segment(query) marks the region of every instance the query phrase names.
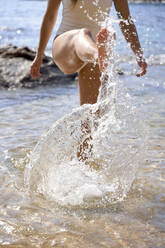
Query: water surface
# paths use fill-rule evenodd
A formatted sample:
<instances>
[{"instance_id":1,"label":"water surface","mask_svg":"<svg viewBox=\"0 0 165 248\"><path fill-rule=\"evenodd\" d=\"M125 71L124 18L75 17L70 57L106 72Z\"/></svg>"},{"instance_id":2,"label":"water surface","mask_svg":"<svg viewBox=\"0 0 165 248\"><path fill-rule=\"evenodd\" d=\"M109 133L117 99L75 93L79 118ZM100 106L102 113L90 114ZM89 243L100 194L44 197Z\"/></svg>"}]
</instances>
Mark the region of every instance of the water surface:
<instances>
[{"instance_id":1,"label":"water surface","mask_svg":"<svg viewBox=\"0 0 165 248\"><path fill-rule=\"evenodd\" d=\"M0 97L0 137L1 141L0 152L1 159L0 164L0 247L45 247L114 247L137 248L142 247L163 248L165 244L165 154L165 100L164 39L163 35L164 5L137 5L131 4L131 9L137 20L143 47L151 65L146 76L140 79L135 77L135 64L130 55L126 57L121 56L123 63L118 65L126 74L120 77L121 85L132 98L132 107L135 107L137 115L131 115L136 117L140 116L137 128L142 131L141 139L143 151L139 145L139 156L135 157L132 166L136 165L137 159L139 165L132 185L124 200L113 203L86 205L64 206L46 195L29 193L24 182L24 173L32 152L41 135L63 116L69 113L79 105L77 84L43 87L33 89L1 90ZM46 3L38 1L4 1L1 10L1 25L7 29L1 28L1 44L11 43L21 45L36 46L30 32L32 27L36 41L39 28L38 23ZM127 136L132 138L133 125L127 132ZM127 54L127 45L119 54ZM131 124L131 116L126 120ZM20 28L22 37L17 32ZM26 12L22 7L26 5ZM13 18L12 23L8 16ZM118 45L119 49L123 41Z\"/></svg>"}]
</instances>

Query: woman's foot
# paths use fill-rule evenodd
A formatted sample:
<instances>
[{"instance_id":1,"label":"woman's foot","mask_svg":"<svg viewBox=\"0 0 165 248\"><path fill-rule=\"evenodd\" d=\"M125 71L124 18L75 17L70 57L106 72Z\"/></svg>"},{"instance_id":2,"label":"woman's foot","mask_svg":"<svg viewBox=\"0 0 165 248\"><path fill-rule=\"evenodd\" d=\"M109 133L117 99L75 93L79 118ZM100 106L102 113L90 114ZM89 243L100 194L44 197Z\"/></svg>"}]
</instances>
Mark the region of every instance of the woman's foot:
<instances>
[{"instance_id":1,"label":"woman's foot","mask_svg":"<svg viewBox=\"0 0 165 248\"><path fill-rule=\"evenodd\" d=\"M98 57L99 67L101 72L104 72L108 65L108 59L111 52L107 50L109 49L107 47L107 42L111 42L112 41L110 32L105 28L101 30L97 35L97 43L98 53Z\"/></svg>"}]
</instances>

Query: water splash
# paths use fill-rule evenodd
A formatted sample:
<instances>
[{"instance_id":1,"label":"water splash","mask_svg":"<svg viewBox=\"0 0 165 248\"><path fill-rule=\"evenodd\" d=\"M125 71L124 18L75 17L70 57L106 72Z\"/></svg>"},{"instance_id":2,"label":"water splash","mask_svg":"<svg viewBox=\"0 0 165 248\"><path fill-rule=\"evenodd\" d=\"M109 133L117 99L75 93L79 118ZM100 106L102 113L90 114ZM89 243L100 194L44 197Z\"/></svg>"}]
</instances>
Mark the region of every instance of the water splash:
<instances>
[{"instance_id":1,"label":"water splash","mask_svg":"<svg viewBox=\"0 0 165 248\"><path fill-rule=\"evenodd\" d=\"M116 41L108 42L107 51L110 51L107 68L101 78L102 83L97 103L93 105L85 105L78 108L55 123L48 132L43 135L32 153L30 163L27 167L25 173L25 179L31 193L42 194L47 198L55 200L59 204L63 206L96 206L107 204L121 200L125 197L131 186L136 174L137 168L142 159L142 152L144 148L144 143L142 143L142 137L144 137L144 131L143 126L139 124L140 119L136 111L136 108L132 106L131 98L127 89L123 87L122 82L119 82L116 72L116 67L115 63L116 57L115 50L112 46ZM87 158L84 163L77 158L77 154L81 149L81 145L86 141L88 143L84 152ZM105 22L107 29L111 32L113 31L112 20Z\"/></svg>"}]
</instances>

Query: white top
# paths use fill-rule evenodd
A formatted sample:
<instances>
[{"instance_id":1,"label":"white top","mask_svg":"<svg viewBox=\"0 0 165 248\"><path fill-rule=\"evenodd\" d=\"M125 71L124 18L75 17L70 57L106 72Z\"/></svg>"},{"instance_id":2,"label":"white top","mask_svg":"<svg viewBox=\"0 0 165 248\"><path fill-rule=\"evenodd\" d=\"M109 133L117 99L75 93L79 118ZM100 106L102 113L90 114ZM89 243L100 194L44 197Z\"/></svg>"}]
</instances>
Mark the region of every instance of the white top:
<instances>
[{"instance_id":1,"label":"white top","mask_svg":"<svg viewBox=\"0 0 165 248\"><path fill-rule=\"evenodd\" d=\"M96 35L99 31L101 27L101 25L107 16L109 16L110 11L112 4L112 0L78 0L75 6L73 4L71 0L62 0L63 7L62 20L61 24L57 32L57 35L64 33L64 32L76 29L86 28L90 30L92 34L93 39L96 40Z\"/></svg>"}]
</instances>

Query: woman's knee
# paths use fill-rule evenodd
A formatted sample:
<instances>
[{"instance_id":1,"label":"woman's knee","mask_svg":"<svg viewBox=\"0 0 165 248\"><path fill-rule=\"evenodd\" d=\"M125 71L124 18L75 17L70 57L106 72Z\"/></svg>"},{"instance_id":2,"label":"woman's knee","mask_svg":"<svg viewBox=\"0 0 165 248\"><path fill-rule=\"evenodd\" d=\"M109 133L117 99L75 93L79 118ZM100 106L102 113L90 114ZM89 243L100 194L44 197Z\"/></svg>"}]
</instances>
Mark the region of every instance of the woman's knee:
<instances>
[{"instance_id":1,"label":"woman's knee","mask_svg":"<svg viewBox=\"0 0 165 248\"><path fill-rule=\"evenodd\" d=\"M84 61L80 59L80 56L78 56L77 49L81 52L84 48L82 50L81 42L82 44L82 36L87 36L85 35L91 36L91 32L86 28L81 28L83 29L77 30L69 31L61 35L54 40L52 50L53 59L54 61L61 70L62 71L66 74L72 74L76 72L83 66L84 62ZM79 41L79 37L81 41L80 43ZM87 53L86 49L84 53Z\"/></svg>"},{"instance_id":2,"label":"woman's knee","mask_svg":"<svg viewBox=\"0 0 165 248\"><path fill-rule=\"evenodd\" d=\"M71 61L73 59L66 58L64 61L62 58L58 58L58 56L53 56L53 60L54 62L64 74L73 74L77 72L79 68L80 67Z\"/></svg>"},{"instance_id":3,"label":"woman's knee","mask_svg":"<svg viewBox=\"0 0 165 248\"><path fill-rule=\"evenodd\" d=\"M68 65L68 63L63 62L65 61L61 61L55 58L53 58L54 63L56 64L61 71L65 74L74 74L76 72L75 68L72 67Z\"/></svg>"},{"instance_id":4,"label":"woman's knee","mask_svg":"<svg viewBox=\"0 0 165 248\"><path fill-rule=\"evenodd\" d=\"M54 63L58 66L60 70L66 74L72 74L73 72L73 71L69 65L68 55L67 55L66 51L63 50L65 49L61 49L61 47L57 45L54 41L52 49L52 56Z\"/></svg>"},{"instance_id":5,"label":"woman's knee","mask_svg":"<svg viewBox=\"0 0 165 248\"><path fill-rule=\"evenodd\" d=\"M60 70L66 74L72 74L76 72L82 67L83 63L77 56L72 45L65 45L63 49L55 44L54 46L53 44L52 54L53 60L55 63L60 69Z\"/></svg>"}]
</instances>

